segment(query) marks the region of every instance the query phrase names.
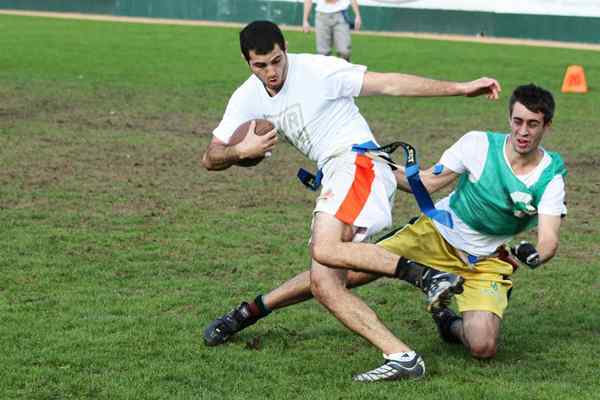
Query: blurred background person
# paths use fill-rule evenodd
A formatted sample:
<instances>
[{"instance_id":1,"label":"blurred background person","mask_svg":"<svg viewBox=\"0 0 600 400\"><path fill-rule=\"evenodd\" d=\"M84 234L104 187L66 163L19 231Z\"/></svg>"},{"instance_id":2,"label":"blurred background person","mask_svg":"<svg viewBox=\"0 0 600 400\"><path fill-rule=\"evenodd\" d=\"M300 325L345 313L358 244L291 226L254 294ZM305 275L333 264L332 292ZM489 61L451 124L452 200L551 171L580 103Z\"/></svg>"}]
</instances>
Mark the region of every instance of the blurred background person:
<instances>
[{"instance_id":1,"label":"blurred background person","mask_svg":"<svg viewBox=\"0 0 600 400\"><path fill-rule=\"evenodd\" d=\"M328 56L332 54L332 49L334 45L339 57L349 61L351 54L351 29L360 30L362 22L358 2L357 0L316 0L315 31L317 53ZM304 32L310 31L310 25L308 21L311 12L313 0L304 0L303 27ZM354 13L354 19L351 18L349 11L351 5Z\"/></svg>"}]
</instances>

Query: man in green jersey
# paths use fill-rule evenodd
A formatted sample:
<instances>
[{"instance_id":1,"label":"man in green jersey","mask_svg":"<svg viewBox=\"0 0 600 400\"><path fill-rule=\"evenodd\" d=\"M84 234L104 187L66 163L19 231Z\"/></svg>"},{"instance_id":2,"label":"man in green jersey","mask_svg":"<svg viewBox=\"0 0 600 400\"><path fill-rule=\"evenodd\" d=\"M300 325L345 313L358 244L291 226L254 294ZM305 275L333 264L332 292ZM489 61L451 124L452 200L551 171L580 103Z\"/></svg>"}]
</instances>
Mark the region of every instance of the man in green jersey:
<instances>
[{"instance_id":1,"label":"man in green jersey","mask_svg":"<svg viewBox=\"0 0 600 400\"><path fill-rule=\"evenodd\" d=\"M341 253L336 264L357 267L364 263L377 262L381 265L398 265L397 275L407 274L408 270L402 267L408 259L462 276L465 280L463 293L455 296L461 317L445 305L432 313L443 341L463 343L473 356L479 358L495 357L503 312L506 308L513 267L506 256L505 244L518 234L536 226L538 231L537 245L524 242L510 249L514 256L529 267L535 268L551 259L557 252L561 219L566 214L564 177L567 171L559 154L547 151L540 146L542 140L550 131L555 105L552 93L531 84L517 87L509 101L509 121L511 132L507 134L491 132L473 131L466 134L445 152L436 166L420 174L423 182L430 192L434 192L459 179L455 189L451 194L436 203L436 208L449 212L453 221L452 227L437 222L424 215L364 251L361 259L350 260ZM403 169L396 170L399 188L410 191Z\"/></svg>"}]
</instances>

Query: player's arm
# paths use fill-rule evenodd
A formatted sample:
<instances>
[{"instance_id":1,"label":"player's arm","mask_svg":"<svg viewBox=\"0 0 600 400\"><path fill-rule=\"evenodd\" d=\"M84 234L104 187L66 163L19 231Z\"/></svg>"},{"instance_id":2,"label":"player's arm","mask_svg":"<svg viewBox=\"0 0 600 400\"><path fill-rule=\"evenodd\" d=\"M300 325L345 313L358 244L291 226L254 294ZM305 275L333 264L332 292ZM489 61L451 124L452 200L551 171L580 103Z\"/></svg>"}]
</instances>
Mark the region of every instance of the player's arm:
<instances>
[{"instance_id":1,"label":"player's arm","mask_svg":"<svg viewBox=\"0 0 600 400\"><path fill-rule=\"evenodd\" d=\"M385 95L392 96L419 96L423 97L444 96L474 96L485 95L490 99L497 99L501 90L500 84L495 79L484 77L473 81L463 82L441 81L413 75L398 73L389 73L369 72L369 71L364 74L362 87L360 93L361 96Z\"/></svg>"},{"instance_id":2,"label":"player's arm","mask_svg":"<svg viewBox=\"0 0 600 400\"><path fill-rule=\"evenodd\" d=\"M537 249L539 256L540 264L547 262L555 256L559 245L559 230L562 220L560 216L539 214L538 217L538 236Z\"/></svg>"},{"instance_id":3,"label":"player's arm","mask_svg":"<svg viewBox=\"0 0 600 400\"><path fill-rule=\"evenodd\" d=\"M208 170L222 170L226 169L240 161L241 157L236 146L229 146L214 136L201 158L201 165Z\"/></svg>"},{"instance_id":4,"label":"player's arm","mask_svg":"<svg viewBox=\"0 0 600 400\"><path fill-rule=\"evenodd\" d=\"M255 134L256 121L252 121L247 134L241 142L232 147L214 136L201 158L201 165L208 170L223 170L228 168L242 160L256 158L264 156L266 152L271 151L277 142L277 133L275 129L264 135L260 136Z\"/></svg>"},{"instance_id":5,"label":"player's arm","mask_svg":"<svg viewBox=\"0 0 600 400\"><path fill-rule=\"evenodd\" d=\"M438 174L434 174L434 167L428 168L430 169L420 171L419 175L423 184L429 193L433 193L447 186L453 182L458 178L459 174L447 168L443 168L442 172ZM405 167L400 167L393 172L396 178L398 189L410 193L411 191L410 187L405 174Z\"/></svg>"},{"instance_id":6,"label":"player's arm","mask_svg":"<svg viewBox=\"0 0 600 400\"><path fill-rule=\"evenodd\" d=\"M536 268L542 264L549 261L555 255L558 248L559 238L559 231L561 220L561 216L538 214L538 240L536 248L531 243L524 241L520 242L518 245L511 247L511 251L512 255L531 268Z\"/></svg>"},{"instance_id":7,"label":"player's arm","mask_svg":"<svg viewBox=\"0 0 600 400\"><path fill-rule=\"evenodd\" d=\"M510 248L510 252L520 261L525 264L530 268L537 268L542 264L549 261L555 255L558 248L558 234L560 226L561 217L557 215L538 214L538 240L536 248L529 242L523 241L517 245Z\"/></svg>"},{"instance_id":8,"label":"player's arm","mask_svg":"<svg viewBox=\"0 0 600 400\"><path fill-rule=\"evenodd\" d=\"M538 205L538 224L537 243L535 247L530 243L522 241L518 245L511 247L511 253L518 259L531 268L535 268L541 264L547 262L554 257L557 251L559 243L559 230L562 218L566 214L565 193L564 179L558 175L547 185Z\"/></svg>"}]
</instances>

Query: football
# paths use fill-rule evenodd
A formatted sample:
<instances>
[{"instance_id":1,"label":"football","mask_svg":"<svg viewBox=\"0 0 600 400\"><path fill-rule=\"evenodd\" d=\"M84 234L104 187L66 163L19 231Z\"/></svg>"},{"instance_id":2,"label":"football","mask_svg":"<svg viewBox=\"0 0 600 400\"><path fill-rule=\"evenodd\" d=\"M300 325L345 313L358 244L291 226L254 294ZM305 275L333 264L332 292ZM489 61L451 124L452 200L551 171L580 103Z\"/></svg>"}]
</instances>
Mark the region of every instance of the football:
<instances>
[{"instance_id":1,"label":"football","mask_svg":"<svg viewBox=\"0 0 600 400\"><path fill-rule=\"evenodd\" d=\"M246 136L248 132L249 127L252 120L249 120L240 125L234 132L229 141L228 145L235 145L241 142ZM255 134L260 136L264 135L274 129L274 125L267 120L263 119L256 119ZM239 162L236 165L247 167L254 166L261 162L265 158L260 156L259 158L250 159L246 159Z\"/></svg>"}]
</instances>

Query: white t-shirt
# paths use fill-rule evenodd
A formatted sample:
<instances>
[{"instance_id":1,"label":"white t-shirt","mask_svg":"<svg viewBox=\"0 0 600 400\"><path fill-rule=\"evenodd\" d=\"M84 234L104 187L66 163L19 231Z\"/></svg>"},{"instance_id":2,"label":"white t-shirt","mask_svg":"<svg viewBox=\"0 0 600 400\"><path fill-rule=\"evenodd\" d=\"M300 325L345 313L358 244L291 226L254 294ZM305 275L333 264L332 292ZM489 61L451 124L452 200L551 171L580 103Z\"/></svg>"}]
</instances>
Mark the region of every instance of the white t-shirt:
<instances>
[{"instance_id":1,"label":"white t-shirt","mask_svg":"<svg viewBox=\"0 0 600 400\"><path fill-rule=\"evenodd\" d=\"M457 248L475 256L486 256L492 254L501 245L511 240L513 236L494 236L481 233L474 230L464 223L450 208L450 199L454 192L436 203L436 207L450 212L454 225L452 229L434 221L438 230L448 243ZM444 152L439 163L459 174L468 173L470 181L475 182L481 177L487 157L488 147L487 133L479 131L470 131ZM557 174L547 185L538 205L538 214L559 216L567 213L565 202L565 187L563 177ZM514 175L528 187L532 186L540 177L542 172L551 162L551 157L543 148L544 154L543 158L537 167L525 175ZM510 166L505 151L504 153L505 162Z\"/></svg>"},{"instance_id":2,"label":"white t-shirt","mask_svg":"<svg viewBox=\"0 0 600 400\"><path fill-rule=\"evenodd\" d=\"M221 122L213 132L214 136L227 144L236 128L244 122L253 119L267 119L275 125L279 134L283 136L304 155L317 162L320 169L330 157L351 149L352 144L363 143L374 139L368 124L359 112L353 98L360 94L366 66L351 64L339 58L307 54L288 54L288 68L287 77L281 90L273 97L269 96L261 81L254 74L236 90L230 99Z\"/></svg>"},{"instance_id":3,"label":"white t-shirt","mask_svg":"<svg viewBox=\"0 0 600 400\"><path fill-rule=\"evenodd\" d=\"M350 6L350 0L317 0L316 11L324 13L332 13L342 11L346 9Z\"/></svg>"}]
</instances>

